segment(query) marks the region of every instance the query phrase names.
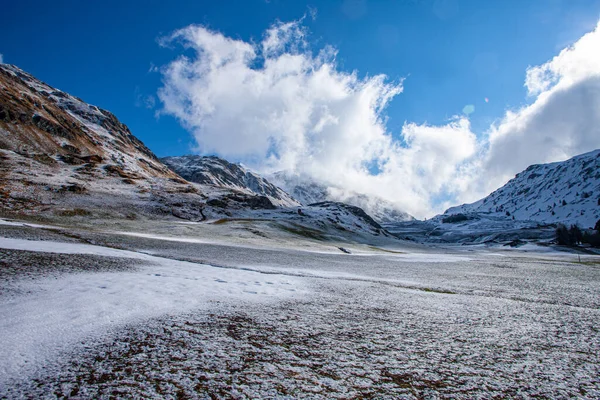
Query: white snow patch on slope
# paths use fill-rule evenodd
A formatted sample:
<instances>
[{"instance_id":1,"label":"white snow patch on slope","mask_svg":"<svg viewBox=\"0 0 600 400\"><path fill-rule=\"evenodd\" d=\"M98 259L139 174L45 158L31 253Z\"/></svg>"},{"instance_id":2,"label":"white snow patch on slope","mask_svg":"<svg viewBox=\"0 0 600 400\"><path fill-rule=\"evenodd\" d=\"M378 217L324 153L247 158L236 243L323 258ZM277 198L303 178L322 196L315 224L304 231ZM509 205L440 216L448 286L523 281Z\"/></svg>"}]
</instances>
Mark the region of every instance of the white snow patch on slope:
<instances>
[{"instance_id":1,"label":"white snow patch on slope","mask_svg":"<svg viewBox=\"0 0 600 400\"><path fill-rule=\"evenodd\" d=\"M0 220L0 225L11 226L23 226L24 224L22 223L9 221L1 219Z\"/></svg>"},{"instance_id":2,"label":"white snow patch on slope","mask_svg":"<svg viewBox=\"0 0 600 400\"><path fill-rule=\"evenodd\" d=\"M91 254L105 256L133 258L148 261L148 266L132 272L88 273L67 275L57 278L44 278L29 282L17 283L22 292L27 294L0 297L0 386L13 379L34 373L47 361L55 358L86 338L98 336L127 323L137 322L167 314L182 313L208 307L211 301L233 302L237 303L259 301L302 295L304 290L298 278L233 269L227 269L151 256L134 252L82 244L0 238L0 248L69 254Z\"/></svg>"},{"instance_id":3,"label":"white snow patch on slope","mask_svg":"<svg viewBox=\"0 0 600 400\"><path fill-rule=\"evenodd\" d=\"M56 229L56 227L51 225L47 225L37 224L26 222L22 222L14 221L10 220L0 219L0 225L9 226L23 226L33 228L52 229Z\"/></svg>"}]
</instances>

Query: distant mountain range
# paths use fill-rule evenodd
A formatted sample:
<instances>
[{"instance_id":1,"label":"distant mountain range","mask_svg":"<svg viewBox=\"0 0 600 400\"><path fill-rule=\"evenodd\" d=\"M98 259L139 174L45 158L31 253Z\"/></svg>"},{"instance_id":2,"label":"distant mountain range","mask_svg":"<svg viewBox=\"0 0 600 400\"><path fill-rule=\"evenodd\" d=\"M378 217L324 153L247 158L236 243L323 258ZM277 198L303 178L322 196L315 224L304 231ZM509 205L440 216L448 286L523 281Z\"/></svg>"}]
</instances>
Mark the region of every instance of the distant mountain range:
<instances>
[{"instance_id":1,"label":"distant mountain range","mask_svg":"<svg viewBox=\"0 0 600 400\"><path fill-rule=\"evenodd\" d=\"M391 202L376 196L356 193L350 193L342 188L337 188L338 190L331 190L329 186L315 181L314 179L284 172L278 172L269 176L269 180L282 188L303 204L309 204L327 201L338 201L361 208L381 224L388 223L401 222L414 220L414 217L399 209L398 206ZM334 192L346 193L343 196L336 196Z\"/></svg>"},{"instance_id":2,"label":"distant mountain range","mask_svg":"<svg viewBox=\"0 0 600 400\"><path fill-rule=\"evenodd\" d=\"M422 237L443 236L454 229L472 236L482 232L498 232L559 223L576 224L583 228L593 227L600 216L600 149L561 162L530 166L501 188L477 202L454 207L427 222L416 221L389 201L328 186L308 178L283 172L266 177L217 157L189 156L158 158L111 113L43 83L15 66L0 63L0 209L2 213L46 214L70 216L113 216L131 218L142 215L159 218L174 217L194 221L210 221L236 219L284 222L335 235L357 233L371 235L387 234L380 223L397 232L421 232Z\"/></svg>"},{"instance_id":3,"label":"distant mountain range","mask_svg":"<svg viewBox=\"0 0 600 400\"><path fill-rule=\"evenodd\" d=\"M187 155L189 156L165 157L160 160L173 171L188 181L205 185L209 185L236 190L250 194L265 196L275 205L283 207L298 207L300 203L283 190L273 184L264 178L238 164L234 164L215 156L207 156Z\"/></svg>"},{"instance_id":4,"label":"distant mountain range","mask_svg":"<svg viewBox=\"0 0 600 400\"><path fill-rule=\"evenodd\" d=\"M572 158L562 162L533 165L517 175L506 184L486 197L471 204L466 204L448 209L439 219L446 218L450 215L463 214L477 214L498 217L504 217L521 221L528 220L546 224L564 223L568 225L576 224L583 228L593 227L600 217L600 150L595 150Z\"/></svg>"},{"instance_id":5,"label":"distant mountain range","mask_svg":"<svg viewBox=\"0 0 600 400\"><path fill-rule=\"evenodd\" d=\"M342 198L332 195L326 185L318 183L307 177L302 178L296 175L280 172L270 175L266 178L259 175L238 164L234 164L215 156L207 156L187 155L189 156L166 157L160 160L179 175L191 182L229 188L256 195L267 196L275 205L286 207L306 206L317 203L328 202L342 202L363 209L375 220L379 223L388 223L414 220L414 218L406 213L401 211L392 203L380 198L356 193Z\"/></svg>"}]
</instances>

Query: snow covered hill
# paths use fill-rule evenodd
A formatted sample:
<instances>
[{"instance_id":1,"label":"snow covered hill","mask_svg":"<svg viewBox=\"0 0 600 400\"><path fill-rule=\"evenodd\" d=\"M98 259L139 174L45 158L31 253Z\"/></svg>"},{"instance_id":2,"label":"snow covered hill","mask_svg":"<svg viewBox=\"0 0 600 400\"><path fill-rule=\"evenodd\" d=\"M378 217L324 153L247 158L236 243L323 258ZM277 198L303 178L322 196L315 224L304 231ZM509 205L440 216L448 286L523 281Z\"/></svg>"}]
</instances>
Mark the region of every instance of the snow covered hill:
<instances>
[{"instance_id":1,"label":"snow covered hill","mask_svg":"<svg viewBox=\"0 0 600 400\"><path fill-rule=\"evenodd\" d=\"M487 215L495 217L503 216L515 220L529 220L547 224L563 223L568 224L577 224L583 228L593 227L600 216L600 149L571 158L565 161L546 164L533 165L517 175L505 185L492 193L485 198L471 204L466 204L448 209L444 214L435 218L442 220L451 215L462 214L474 214Z\"/></svg>"},{"instance_id":2,"label":"snow covered hill","mask_svg":"<svg viewBox=\"0 0 600 400\"><path fill-rule=\"evenodd\" d=\"M393 203L384 199L374 196L356 193L350 193L342 188L333 187L317 182L312 179L282 172L278 172L268 177L270 181L282 188L300 202L305 205L327 201L341 202L361 208L380 224L388 223L401 222L415 220L412 216L401 210Z\"/></svg>"},{"instance_id":3,"label":"snow covered hill","mask_svg":"<svg viewBox=\"0 0 600 400\"><path fill-rule=\"evenodd\" d=\"M293 198L287 193L264 178L240 165L231 163L221 158L214 156L205 156L187 155L189 156L169 157L162 158L161 161L177 174L191 182L206 185L212 185L224 188L228 188L250 194L265 196L275 205L285 207L296 207L301 204Z\"/></svg>"}]
</instances>

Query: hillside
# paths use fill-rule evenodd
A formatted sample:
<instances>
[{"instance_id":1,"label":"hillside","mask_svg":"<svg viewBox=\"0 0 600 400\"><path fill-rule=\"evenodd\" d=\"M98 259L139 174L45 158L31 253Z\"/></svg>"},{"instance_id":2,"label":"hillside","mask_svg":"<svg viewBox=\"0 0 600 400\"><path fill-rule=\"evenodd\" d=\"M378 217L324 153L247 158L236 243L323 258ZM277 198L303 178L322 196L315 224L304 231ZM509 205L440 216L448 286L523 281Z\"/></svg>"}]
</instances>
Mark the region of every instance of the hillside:
<instances>
[{"instance_id":1,"label":"hillside","mask_svg":"<svg viewBox=\"0 0 600 400\"><path fill-rule=\"evenodd\" d=\"M0 208L2 212L38 215L42 213L62 216L98 214L133 218L137 214L160 215L175 215L188 219L200 219L203 199L198 189L170 170L110 112L89 104L78 98L52 87L14 66L1 63L0 68L0 194L3 199Z\"/></svg>"},{"instance_id":2,"label":"hillside","mask_svg":"<svg viewBox=\"0 0 600 400\"><path fill-rule=\"evenodd\" d=\"M254 195L265 196L275 205L283 207L295 207L301 204L293 198L287 193L264 178L240 165L231 163L221 158L214 156L203 156L187 155L189 156L169 157L162 158L161 161L177 174L189 181L204 185L209 185L231 189Z\"/></svg>"},{"instance_id":3,"label":"hillside","mask_svg":"<svg viewBox=\"0 0 600 400\"><path fill-rule=\"evenodd\" d=\"M459 213L468 214L474 213L498 217L502 216L517 220L530 220L545 224L563 223L568 224L577 224L583 228L593 227L600 216L600 149L591 152L579 155L563 162L533 165L517 175L506 184L486 197L476 202L455 207L448 209L440 218Z\"/></svg>"},{"instance_id":4,"label":"hillside","mask_svg":"<svg viewBox=\"0 0 600 400\"><path fill-rule=\"evenodd\" d=\"M146 177L174 178L178 176L164 166L150 150L130 132L128 128L109 112L84 102L80 99L52 87L38 80L29 74L12 65L0 64L0 148L5 151L10 151L28 158L43 159L43 155L53 155L57 162L67 165L81 165L91 161L97 164L118 166L128 173L135 174L137 178Z\"/></svg>"}]
</instances>

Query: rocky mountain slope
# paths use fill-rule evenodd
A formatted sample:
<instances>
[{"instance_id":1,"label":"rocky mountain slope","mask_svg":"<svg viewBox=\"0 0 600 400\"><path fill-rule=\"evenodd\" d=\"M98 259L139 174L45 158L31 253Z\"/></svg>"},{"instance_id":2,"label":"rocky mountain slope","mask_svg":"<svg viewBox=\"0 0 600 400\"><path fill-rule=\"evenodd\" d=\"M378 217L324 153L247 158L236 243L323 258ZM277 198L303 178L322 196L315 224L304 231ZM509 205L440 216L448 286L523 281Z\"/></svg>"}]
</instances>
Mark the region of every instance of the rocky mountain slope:
<instances>
[{"instance_id":1,"label":"rocky mountain slope","mask_svg":"<svg viewBox=\"0 0 600 400\"><path fill-rule=\"evenodd\" d=\"M106 220L117 218L136 219L172 218L234 226L261 236L260 226L314 239L338 238L343 237L347 240L368 240L374 236L387 236L386 232L361 210L340 204L322 204L297 210L298 203L286 193L255 174L222 160L210 159L209 175L201 175L202 167L189 173L190 178L205 176L196 183L187 181L164 164L112 114L71 95L50 86L12 65L0 64L0 215L18 218L32 216L64 220L70 218L88 221L92 218Z\"/></svg>"},{"instance_id":2,"label":"rocky mountain slope","mask_svg":"<svg viewBox=\"0 0 600 400\"><path fill-rule=\"evenodd\" d=\"M593 227L600 216L600 149L588 153L582 154L565 161L546 164L533 165L517 175L505 185L492 193L485 198L471 204L466 204L448 209L439 219L443 220L451 215L462 214L477 214L498 217L505 217L519 221L528 220L546 224L562 223L567 224L577 224L582 228Z\"/></svg>"},{"instance_id":3,"label":"rocky mountain slope","mask_svg":"<svg viewBox=\"0 0 600 400\"><path fill-rule=\"evenodd\" d=\"M293 198L287 193L264 178L240 165L231 163L221 158L214 156L205 156L187 155L189 156L169 157L162 158L161 161L177 174L189 181L205 185L209 185L236 190L245 193L262 196L265 196L275 205L283 207L296 207L301 204Z\"/></svg>"},{"instance_id":4,"label":"rocky mountain slope","mask_svg":"<svg viewBox=\"0 0 600 400\"><path fill-rule=\"evenodd\" d=\"M140 141L112 114L66 93L51 87L16 67L8 64L0 64L0 148L31 158L42 159L44 155L53 155L56 161L69 165L81 165L91 163L116 166L133 175L132 179L146 177L177 178L177 175L164 166L148 148Z\"/></svg>"},{"instance_id":5,"label":"rocky mountain slope","mask_svg":"<svg viewBox=\"0 0 600 400\"><path fill-rule=\"evenodd\" d=\"M341 188L333 188L315 181L307 177L302 177L283 172L279 172L268 177L270 181L282 188L288 193L303 204L307 205L309 204L327 201L343 202L347 204L362 208L366 212L375 220L380 224L410 221L415 219L411 215L401 210L393 203L381 198L374 196L355 193L349 193Z\"/></svg>"},{"instance_id":6,"label":"rocky mountain slope","mask_svg":"<svg viewBox=\"0 0 600 400\"><path fill-rule=\"evenodd\" d=\"M0 64L0 195L3 199L1 211L37 214L42 212L68 215L91 213L93 209L101 213L126 216L144 213L167 215L176 214L191 218L200 218L203 197L197 188L170 170L112 114L44 83L13 65Z\"/></svg>"}]
</instances>

